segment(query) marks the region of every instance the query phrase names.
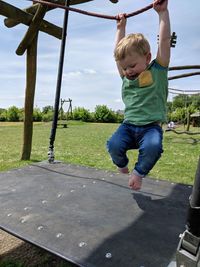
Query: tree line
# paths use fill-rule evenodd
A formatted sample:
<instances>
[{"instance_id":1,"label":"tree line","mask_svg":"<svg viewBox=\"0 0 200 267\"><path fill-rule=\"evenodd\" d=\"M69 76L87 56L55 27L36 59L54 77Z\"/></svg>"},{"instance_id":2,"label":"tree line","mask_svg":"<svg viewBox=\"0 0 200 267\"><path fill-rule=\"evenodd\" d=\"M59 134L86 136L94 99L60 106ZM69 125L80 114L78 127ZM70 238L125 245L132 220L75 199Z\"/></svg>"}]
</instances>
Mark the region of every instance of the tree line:
<instances>
[{"instance_id":1,"label":"tree line","mask_svg":"<svg viewBox=\"0 0 200 267\"><path fill-rule=\"evenodd\" d=\"M59 115L59 120L79 120L87 122L108 122L119 123L123 121L123 112L119 110L120 111L114 111L106 106L107 105L97 105L94 112L91 112L87 109L83 107L75 107L72 112L65 112L62 110L60 110ZM0 121L19 122L24 120L24 110L23 108L19 108L15 106L12 106L7 109L4 109L0 108ZM33 111L33 121L38 122L48 122L53 120L54 109L53 106L47 105L49 106L46 106L41 109L36 107Z\"/></svg>"},{"instance_id":2,"label":"tree line","mask_svg":"<svg viewBox=\"0 0 200 267\"><path fill-rule=\"evenodd\" d=\"M94 112L91 112L87 109L83 107L75 107L72 113L65 112L62 110L60 110L59 115L59 120L79 120L87 122L106 122L119 123L123 121L123 111L114 111L105 105L97 105ZM167 113L168 121L173 121L179 123L187 124L188 118L191 114L196 112L200 112L200 94L190 96L185 94L181 94L174 97L172 101L167 103L168 115ZM24 109L12 106L7 109L0 108L0 121L9 121L16 122L23 121L24 115ZM41 109L36 107L33 112L33 121L41 121L45 122L52 121L53 117L54 109L52 106L48 105Z\"/></svg>"}]
</instances>

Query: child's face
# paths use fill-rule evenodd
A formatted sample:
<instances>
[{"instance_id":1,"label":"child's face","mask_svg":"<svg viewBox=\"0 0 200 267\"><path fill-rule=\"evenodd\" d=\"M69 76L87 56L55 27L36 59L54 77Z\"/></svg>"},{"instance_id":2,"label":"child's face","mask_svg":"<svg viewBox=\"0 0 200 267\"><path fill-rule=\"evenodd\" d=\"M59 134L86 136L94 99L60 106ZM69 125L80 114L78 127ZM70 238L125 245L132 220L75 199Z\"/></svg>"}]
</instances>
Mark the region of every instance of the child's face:
<instances>
[{"instance_id":1,"label":"child's face","mask_svg":"<svg viewBox=\"0 0 200 267\"><path fill-rule=\"evenodd\" d=\"M150 62L151 58L151 54L149 53L146 55L141 56L141 55L136 52L132 52L131 54L126 56L124 59L119 61L119 65L120 65L123 71L124 75L125 76L129 79L132 80L136 79L139 75L139 74L145 70Z\"/></svg>"}]
</instances>

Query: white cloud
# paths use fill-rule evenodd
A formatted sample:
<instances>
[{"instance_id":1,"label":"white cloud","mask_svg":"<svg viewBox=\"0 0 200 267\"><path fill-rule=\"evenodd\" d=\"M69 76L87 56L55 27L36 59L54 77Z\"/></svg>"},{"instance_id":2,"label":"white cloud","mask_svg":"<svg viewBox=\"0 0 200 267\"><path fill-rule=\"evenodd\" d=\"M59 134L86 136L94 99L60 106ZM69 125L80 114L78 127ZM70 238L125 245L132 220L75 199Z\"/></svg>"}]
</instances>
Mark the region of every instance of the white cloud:
<instances>
[{"instance_id":1,"label":"white cloud","mask_svg":"<svg viewBox=\"0 0 200 267\"><path fill-rule=\"evenodd\" d=\"M96 70L92 69L84 69L82 70L71 71L63 74L63 79L66 80L72 78L72 79L78 77L85 75L90 75L88 76L95 75L97 74Z\"/></svg>"}]
</instances>

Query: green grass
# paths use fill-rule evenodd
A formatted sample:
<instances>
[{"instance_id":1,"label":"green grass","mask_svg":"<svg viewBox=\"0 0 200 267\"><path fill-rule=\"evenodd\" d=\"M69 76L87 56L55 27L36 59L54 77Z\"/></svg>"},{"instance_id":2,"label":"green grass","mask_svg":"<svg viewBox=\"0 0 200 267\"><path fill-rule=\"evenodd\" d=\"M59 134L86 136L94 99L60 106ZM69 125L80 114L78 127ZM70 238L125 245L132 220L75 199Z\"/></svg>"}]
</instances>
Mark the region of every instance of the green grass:
<instances>
[{"instance_id":1,"label":"green grass","mask_svg":"<svg viewBox=\"0 0 200 267\"><path fill-rule=\"evenodd\" d=\"M55 148L55 159L65 162L89 166L101 169L116 171L116 167L112 163L106 149L106 141L118 126L117 124L89 123L70 121L67 128L58 127L56 135ZM191 136L185 134L177 135L172 132L165 132L163 141L164 151L163 155L149 175L154 178L167 180L180 183L192 184L194 179L200 152L200 134ZM16 168L33 162L47 160L51 123L35 123L34 125L31 161L26 162L20 161L23 135L23 123L0 123L0 171L4 171L12 168ZM130 167L134 166L134 163L137 159L137 151L129 151ZM191 131L200 131L200 129L191 127ZM181 126L178 130L182 130Z\"/></svg>"}]
</instances>

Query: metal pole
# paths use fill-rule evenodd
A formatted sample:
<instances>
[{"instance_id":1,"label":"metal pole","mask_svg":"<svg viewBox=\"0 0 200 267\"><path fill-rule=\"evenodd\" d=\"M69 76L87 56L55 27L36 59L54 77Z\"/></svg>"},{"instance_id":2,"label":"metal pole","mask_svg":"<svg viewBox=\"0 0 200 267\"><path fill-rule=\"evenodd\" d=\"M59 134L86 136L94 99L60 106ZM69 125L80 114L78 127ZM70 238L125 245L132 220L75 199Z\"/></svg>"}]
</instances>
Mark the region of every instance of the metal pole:
<instances>
[{"instance_id":1,"label":"metal pole","mask_svg":"<svg viewBox=\"0 0 200 267\"><path fill-rule=\"evenodd\" d=\"M192 194L189 203L189 208L187 218L186 228L187 230L181 235L181 239L178 246L176 256L177 263L176 266L179 267L199 267L200 265L200 157L199 159L196 173Z\"/></svg>"},{"instance_id":2,"label":"metal pole","mask_svg":"<svg viewBox=\"0 0 200 267\"><path fill-rule=\"evenodd\" d=\"M59 107L60 96L62 80L63 69L64 61L65 49L66 43L67 29L69 13L69 10L65 10L65 12L63 24L62 38L60 52L60 57L58 71L57 82L55 100L54 109L54 113L51 131L50 137L49 150L48 155L48 159L49 163L53 163L54 161L54 144L56 133L58 117ZM69 6L69 0L67 0L65 4L68 8Z\"/></svg>"},{"instance_id":3,"label":"metal pole","mask_svg":"<svg viewBox=\"0 0 200 267\"><path fill-rule=\"evenodd\" d=\"M187 222L187 230L197 237L200 237L200 157L199 160L195 178L192 194L190 198L190 205L188 213Z\"/></svg>"}]
</instances>

